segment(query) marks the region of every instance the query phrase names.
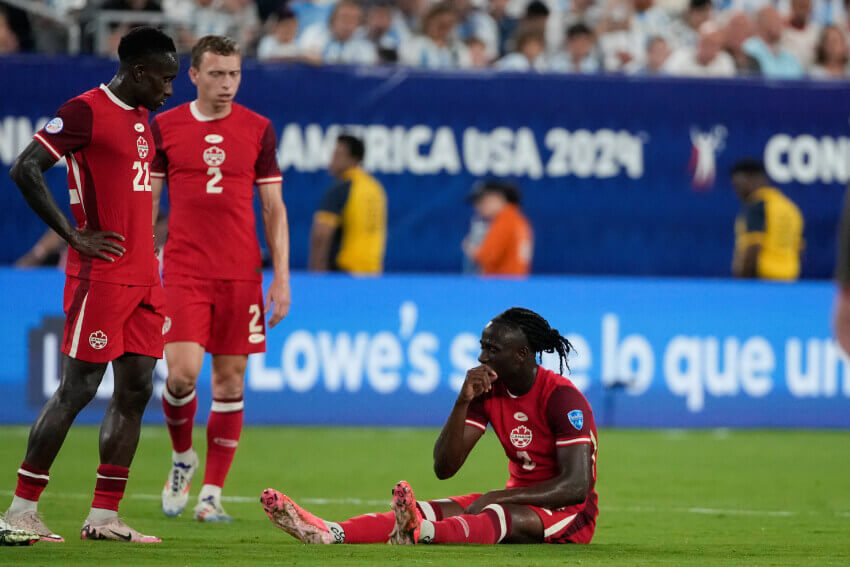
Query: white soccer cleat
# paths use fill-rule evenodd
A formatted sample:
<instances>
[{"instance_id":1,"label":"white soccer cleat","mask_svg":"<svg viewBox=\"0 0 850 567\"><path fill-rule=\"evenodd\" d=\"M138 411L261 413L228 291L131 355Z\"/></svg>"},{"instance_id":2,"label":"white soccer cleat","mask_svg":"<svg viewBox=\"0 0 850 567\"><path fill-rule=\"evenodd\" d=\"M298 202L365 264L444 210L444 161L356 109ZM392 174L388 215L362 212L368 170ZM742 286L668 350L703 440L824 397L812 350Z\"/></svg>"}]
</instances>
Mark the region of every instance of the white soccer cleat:
<instances>
[{"instance_id":1,"label":"white soccer cleat","mask_svg":"<svg viewBox=\"0 0 850 567\"><path fill-rule=\"evenodd\" d=\"M65 543L64 538L59 535L52 532L43 522L37 512L31 511L18 514L14 514L8 511L3 518L9 529L35 534L39 541L54 543Z\"/></svg>"},{"instance_id":2,"label":"white soccer cleat","mask_svg":"<svg viewBox=\"0 0 850 567\"><path fill-rule=\"evenodd\" d=\"M194 509L194 518L198 521L208 523L231 523L234 519L226 513L223 508L220 501L213 496L208 496L198 502Z\"/></svg>"},{"instance_id":3,"label":"white soccer cleat","mask_svg":"<svg viewBox=\"0 0 850 567\"><path fill-rule=\"evenodd\" d=\"M33 532L13 529L0 517L0 546L15 546L32 545L40 539L38 535Z\"/></svg>"},{"instance_id":4,"label":"white soccer cleat","mask_svg":"<svg viewBox=\"0 0 850 567\"><path fill-rule=\"evenodd\" d=\"M191 457L184 462L173 461L171 469L162 492L162 511L166 516L173 517L180 515L185 508L188 502L191 481L198 467L199 461L196 453L192 450Z\"/></svg>"},{"instance_id":5,"label":"white soccer cleat","mask_svg":"<svg viewBox=\"0 0 850 567\"><path fill-rule=\"evenodd\" d=\"M107 540L146 544L153 543L160 543L162 540L156 537L142 534L126 525L121 519L116 516L101 524L95 524L87 520L81 531L81 539L86 540Z\"/></svg>"}]
</instances>

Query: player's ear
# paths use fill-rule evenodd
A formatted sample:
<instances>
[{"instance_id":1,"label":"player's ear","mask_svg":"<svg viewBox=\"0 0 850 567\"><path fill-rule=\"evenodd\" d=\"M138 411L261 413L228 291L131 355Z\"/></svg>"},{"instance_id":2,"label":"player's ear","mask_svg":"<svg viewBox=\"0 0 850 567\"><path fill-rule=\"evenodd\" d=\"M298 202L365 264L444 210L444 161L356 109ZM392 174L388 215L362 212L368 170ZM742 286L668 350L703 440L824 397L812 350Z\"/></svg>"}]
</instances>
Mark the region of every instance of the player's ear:
<instances>
[{"instance_id":1,"label":"player's ear","mask_svg":"<svg viewBox=\"0 0 850 567\"><path fill-rule=\"evenodd\" d=\"M143 78L146 70L143 64L139 63L132 66L131 71L132 76L135 82L139 83L143 82Z\"/></svg>"},{"instance_id":2,"label":"player's ear","mask_svg":"<svg viewBox=\"0 0 850 567\"><path fill-rule=\"evenodd\" d=\"M197 79L199 71L194 66L190 66L188 74L189 74L190 81L194 84L197 85Z\"/></svg>"}]
</instances>

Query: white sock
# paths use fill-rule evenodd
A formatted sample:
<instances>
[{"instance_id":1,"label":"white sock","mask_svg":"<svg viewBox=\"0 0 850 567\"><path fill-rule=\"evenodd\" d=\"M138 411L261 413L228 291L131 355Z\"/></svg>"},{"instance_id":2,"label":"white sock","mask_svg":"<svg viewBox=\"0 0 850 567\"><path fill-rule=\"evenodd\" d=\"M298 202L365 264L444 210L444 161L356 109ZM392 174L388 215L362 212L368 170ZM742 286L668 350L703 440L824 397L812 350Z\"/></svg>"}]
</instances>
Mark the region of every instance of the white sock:
<instances>
[{"instance_id":1,"label":"white sock","mask_svg":"<svg viewBox=\"0 0 850 567\"><path fill-rule=\"evenodd\" d=\"M432 543L435 533L435 528L433 522L426 520L422 520L420 524L420 530L419 534L418 543Z\"/></svg>"},{"instance_id":2,"label":"white sock","mask_svg":"<svg viewBox=\"0 0 850 567\"><path fill-rule=\"evenodd\" d=\"M180 452L173 451L172 456L173 462L186 463L190 462L193 458L194 453L195 453L193 448L191 448L186 451Z\"/></svg>"},{"instance_id":3,"label":"white sock","mask_svg":"<svg viewBox=\"0 0 850 567\"><path fill-rule=\"evenodd\" d=\"M30 512L37 512L37 508L38 502L24 499L15 495L8 511L13 514L20 514Z\"/></svg>"},{"instance_id":4,"label":"white sock","mask_svg":"<svg viewBox=\"0 0 850 567\"><path fill-rule=\"evenodd\" d=\"M204 484L198 497L200 502L212 496L216 502L220 502L221 496L222 488L217 486L208 484Z\"/></svg>"},{"instance_id":5,"label":"white sock","mask_svg":"<svg viewBox=\"0 0 850 567\"><path fill-rule=\"evenodd\" d=\"M117 511L92 507L86 521L95 524L103 524L118 516Z\"/></svg>"},{"instance_id":6,"label":"white sock","mask_svg":"<svg viewBox=\"0 0 850 567\"><path fill-rule=\"evenodd\" d=\"M345 542L345 533L343 529L340 524L333 522L324 521L325 524L329 531L334 537L334 544L340 544Z\"/></svg>"}]
</instances>

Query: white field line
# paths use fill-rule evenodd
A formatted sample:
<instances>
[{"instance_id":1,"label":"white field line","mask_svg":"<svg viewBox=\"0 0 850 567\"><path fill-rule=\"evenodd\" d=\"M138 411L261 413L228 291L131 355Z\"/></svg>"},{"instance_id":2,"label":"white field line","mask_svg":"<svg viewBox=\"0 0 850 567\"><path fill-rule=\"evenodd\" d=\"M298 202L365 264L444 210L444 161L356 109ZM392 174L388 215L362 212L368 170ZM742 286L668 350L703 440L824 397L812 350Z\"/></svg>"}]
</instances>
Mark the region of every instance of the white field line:
<instances>
[{"instance_id":1,"label":"white field line","mask_svg":"<svg viewBox=\"0 0 850 567\"><path fill-rule=\"evenodd\" d=\"M802 512L789 510L758 510L726 508L690 507L670 507L666 508L639 506L604 506L600 507L602 513L607 511L625 513L641 514L670 512L703 515L718 515L783 518L792 517L800 515L823 515L815 511ZM301 503L309 505L349 505L386 507L390 505L390 500L350 498L317 498L305 497L297 500ZM245 496L222 496L222 502L259 504L259 495L255 497ZM84 493L59 493L50 495L51 498L82 500L90 499L93 495ZM125 497L133 500L160 501L160 494L148 494L130 493ZM850 511L834 512L835 517L850 518ZM0 495L10 497L14 495L14 491L0 491Z\"/></svg>"}]
</instances>

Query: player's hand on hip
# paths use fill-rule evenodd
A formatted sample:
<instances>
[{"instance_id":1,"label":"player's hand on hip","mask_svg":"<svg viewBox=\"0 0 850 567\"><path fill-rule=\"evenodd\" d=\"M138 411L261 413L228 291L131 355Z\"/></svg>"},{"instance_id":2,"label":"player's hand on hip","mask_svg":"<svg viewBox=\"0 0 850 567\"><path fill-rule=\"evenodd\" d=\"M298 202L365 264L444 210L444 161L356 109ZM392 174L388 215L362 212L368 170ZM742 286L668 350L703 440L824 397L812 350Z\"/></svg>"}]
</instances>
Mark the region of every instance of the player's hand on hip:
<instances>
[{"instance_id":1,"label":"player's hand on hip","mask_svg":"<svg viewBox=\"0 0 850 567\"><path fill-rule=\"evenodd\" d=\"M289 281L285 279L273 278L266 296L266 304L265 309L267 313L270 313L268 323L269 327L272 328L280 322L288 313L290 308L291 300Z\"/></svg>"},{"instance_id":2,"label":"player's hand on hip","mask_svg":"<svg viewBox=\"0 0 850 567\"><path fill-rule=\"evenodd\" d=\"M497 499L495 493L492 491L483 495L469 505L463 512L465 514L476 515L482 513L482 512L486 506L496 503Z\"/></svg>"},{"instance_id":3,"label":"player's hand on hip","mask_svg":"<svg viewBox=\"0 0 850 567\"><path fill-rule=\"evenodd\" d=\"M492 387L492 383L497 379L497 375L492 369L485 365L481 365L471 369L467 372L465 380L461 388L459 399L465 402L470 402L476 397L489 391Z\"/></svg>"},{"instance_id":4,"label":"player's hand on hip","mask_svg":"<svg viewBox=\"0 0 850 567\"><path fill-rule=\"evenodd\" d=\"M127 250L117 242L124 242L125 238L121 235L115 232L109 231L99 231L83 228L72 233L71 237L69 241L69 245L81 254L88 256L95 257L108 262L114 262L116 257L121 257Z\"/></svg>"}]
</instances>

